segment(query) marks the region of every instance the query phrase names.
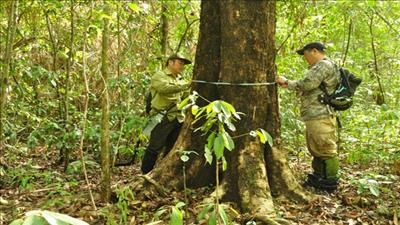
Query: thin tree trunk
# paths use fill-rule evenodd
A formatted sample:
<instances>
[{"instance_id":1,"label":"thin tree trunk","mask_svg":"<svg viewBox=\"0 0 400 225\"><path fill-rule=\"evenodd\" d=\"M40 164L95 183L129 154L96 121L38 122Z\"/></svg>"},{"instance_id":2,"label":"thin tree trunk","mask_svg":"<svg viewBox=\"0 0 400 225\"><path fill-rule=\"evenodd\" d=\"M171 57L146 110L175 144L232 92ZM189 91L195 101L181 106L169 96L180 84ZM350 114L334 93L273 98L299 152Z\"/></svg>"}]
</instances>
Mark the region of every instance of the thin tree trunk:
<instances>
[{"instance_id":1,"label":"thin tree trunk","mask_svg":"<svg viewBox=\"0 0 400 225\"><path fill-rule=\"evenodd\" d=\"M1 74L0 83L1 81L0 104L0 151L2 151L4 147L4 123L6 119L5 117L6 107L7 96L8 80L12 74L13 68L13 48L12 50L17 23L16 21L18 8L18 0L14 0L10 2L10 8L8 16L8 23L6 41L6 47L4 57L4 66L1 66Z\"/></svg>"},{"instance_id":2,"label":"thin tree trunk","mask_svg":"<svg viewBox=\"0 0 400 225\"><path fill-rule=\"evenodd\" d=\"M70 79L71 67L73 63L74 39L74 0L70 0L70 36L69 51L67 63L67 67L65 83L65 91L64 100L63 102L65 111L64 114L64 130L68 133L70 128L69 127L69 122L70 124L69 117L69 100ZM64 147L64 170L66 170L68 166L69 162L69 158L71 149L67 147Z\"/></svg>"},{"instance_id":3,"label":"thin tree trunk","mask_svg":"<svg viewBox=\"0 0 400 225\"><path fill-rule=\"evenodd\" d=\"M101 61L102 59L101 69L103 88L101 99L103 100L101 104L102 108L101 131L101 165L102 171L101 178L102 202L109 202L111 194L110 185L110 160L109 137L109 104L108 81L109 76L108 71L108 59L109 37L109 18L103 18L104 24L102 40L102 50ZM105 13L109 16L109 7L106 1L104 1Z\"/></svg>"},{"instance_id":4,"label":"thin tree trunk","mask_svg":"<svg viewBox=\"0 0 400 225\"><path fill-rule=\"evenodd\" d=\"M167 13L168 8L166 3L167 2L163 1L161 3L161 53L164 57L167 52L168 40L168 20L166 15Z\"/></svg>"},{"instance_id":5,"label":"thin tree trunk","mask_svg":"<svg viewBox=\"0 0 400 225\"><path fill-rule=\"evenodd\" d=\"M79 154L82 165L82 169L89 192L90 197L93 208L94 211L98 210L97 209L92 192L91 186L88 178L84 156L83 149L84 140L87 124L87 119L89 100L89 95L90 91L89 89L89 85L86 73L87 64L86 59L86 52L87 36L87 32L89 20L91 18L93 6L93 2L92 1L90 8L90 15L88 19L86 21L83 28L84 31L83 36L82 45L83 51L82 49L83 54L82 61L82 74L84 81L85 88L84 95L84 111L82 121L82 126L79 149Z\"/></svg>"},{"instance_id":6,"label":"thin tree trunk","mask_svg":"<svg viewBox=\"0 0 400 225\"><path fill-rule=\"evenodd\" d=\"M374 38L373 31L373 23L374 15L372 15L370 19L369 30L370 30L371 40L371 47L373 52L374 60L374 69L375 71L373 73L375 76L377 80L379 89L379 92L376 97L376 103L379 105L381 105L385 103L385 96L379 73L377 56L376 53Z\"/></svg>"}]
</instances>

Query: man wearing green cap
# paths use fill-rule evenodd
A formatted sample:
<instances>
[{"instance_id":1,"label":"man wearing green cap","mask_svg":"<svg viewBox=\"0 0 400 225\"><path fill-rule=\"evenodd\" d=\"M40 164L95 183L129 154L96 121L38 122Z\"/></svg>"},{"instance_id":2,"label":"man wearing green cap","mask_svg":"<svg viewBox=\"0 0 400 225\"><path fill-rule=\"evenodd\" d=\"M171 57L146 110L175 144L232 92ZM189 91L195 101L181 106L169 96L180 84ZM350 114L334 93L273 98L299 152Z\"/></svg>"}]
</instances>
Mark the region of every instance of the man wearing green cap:
<instances>
[{"instance_id":1,"label":"man wearing green cap","mask_svg":"<svg viewBox=\"0 0 400 225\"><path fill-rule=\"evenodd\" d=\"M150 89L152 98L150 115L153 116L157 114L162 115L162 120L151 131L149 144L144 154L142 161L141 170L143 174L150 172L153 168L159 153L164 146L166 147L168 152L172 148L178 136L184 118L177 106L180 102L185 92L189 91L190 82L184 81L181 76L185 65L191 63L191 61L173 53L166 61L166 68L162 71L155 74L151 80Z\"/></svg>"},{"instance_id":2,"label":"man wearing green cap","mask_svg":"<svg viewBox=\"0 0 400 225\"><path fill-rule=\"evenodd\" d=\"M338 183L338 179L339 161L337 157L336 115L333 109L328 105L321 103L319 99L323 92L319 87L321 83L325 84L328 93L332 93L335 89L339 81L340 76L339 69L335 64L326 57L325 52L325 46L319 42L312 42L297 51L298 54L303 56L309 65L309 69L302 80L289 80L282 76L278 77L276 81L281 87L296 91L299 95L301 102L301 119L305 122L306 128L306 135L307 147L313 158L312 163L313 173L309 174L305 183L306 185L330 192L336 190Z\"/></svg>"}]
</instances>

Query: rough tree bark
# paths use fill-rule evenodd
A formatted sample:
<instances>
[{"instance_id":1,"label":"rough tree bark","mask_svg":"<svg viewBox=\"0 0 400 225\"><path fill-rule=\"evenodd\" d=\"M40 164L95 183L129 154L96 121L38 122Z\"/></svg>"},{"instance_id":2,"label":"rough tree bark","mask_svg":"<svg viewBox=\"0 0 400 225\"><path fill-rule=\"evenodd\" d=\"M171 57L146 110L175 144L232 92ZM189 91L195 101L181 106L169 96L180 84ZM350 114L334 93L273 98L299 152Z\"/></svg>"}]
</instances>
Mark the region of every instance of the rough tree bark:
<instances>
[{"instance_id":1,"label":"rough tree bark","mask_svg":"<svg viewBox=\"0 0 400 225\"><path fill-rule=\"evenodd\" d=\"M102 100L101 106L102 106L101 132L101 168L102 172L101 177L102 202L109 202L111 194L110 183L110 158L109 135L109 104L108 81L109 76L108 71L108 60L109 38L110 35L109 30L109 19L104 17L104 26L102 36L101 70L102 78L103 89L101 98ZM104 12L109 16L110 10L108 4L105 0L104 2Z\"/></svg>"},{"instance_id":2,"label":"rough tree bark","mask_svg":"<svg viewBox=\"0 0 400 225\"><path fill-rule=\"evenodd\" d=\"M193 89L209 100L222 99L232 104L238 111L246 113L237 124L237 131L231 136L236 136L260 128L267 129L274 139L274 144L272 148L263 146L260 141L247 135L235 139L235 149L227 155L228 169L222 175L224 190L223 200L236 202L243 212L248 212L260 219L274 216L274 207L271 195L283 195L293 200L300 201L306 201L310 198L302 189L294 177L287 163L286 154L280 147L279 117L277 93L276 85L247 87L233 86L218 86L203 84L194 84ZM193 79L199 80L241 83L273 82L276 76L275 59L275 1L242 1L226 0L224 1L203 1L201 7L201 16L200 33ZM186 120L173 150L154 169L148 176L167 188L174 189L182 188L182 163L179 159L179 150L188 149L197 151L199 156L191 158L187 164L188 184L194 187L206 185L215 182L214 167L205 165L203 154L205 139L198 133L194 133L191 123L193 119L189 116Z\"/></svg>"}]
</instances>

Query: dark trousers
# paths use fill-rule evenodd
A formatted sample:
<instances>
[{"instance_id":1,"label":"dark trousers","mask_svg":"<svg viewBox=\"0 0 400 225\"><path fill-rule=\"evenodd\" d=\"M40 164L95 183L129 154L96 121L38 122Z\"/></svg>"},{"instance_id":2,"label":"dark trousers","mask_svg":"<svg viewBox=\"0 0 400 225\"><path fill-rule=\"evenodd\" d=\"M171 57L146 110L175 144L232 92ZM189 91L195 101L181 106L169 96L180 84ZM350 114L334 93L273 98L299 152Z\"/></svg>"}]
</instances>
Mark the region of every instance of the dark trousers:
<instances>
[{"instance_id":1,"label":"dark trousers","mask_svg":"<svg viewBox=\"0 0 400 225\"><path fill-rule=\"evenodd\" d=\"M157 124L151 132L149 144L144 154L142 161L141 170L143 174L150 172L153 168L157 159L158 155L161 151L164 146L166 147L166 154L171 150L177 139L182 125L177 119L172 120L174 121L170 121L165 117L159 124Z\"/></svg>"}]
</instances>

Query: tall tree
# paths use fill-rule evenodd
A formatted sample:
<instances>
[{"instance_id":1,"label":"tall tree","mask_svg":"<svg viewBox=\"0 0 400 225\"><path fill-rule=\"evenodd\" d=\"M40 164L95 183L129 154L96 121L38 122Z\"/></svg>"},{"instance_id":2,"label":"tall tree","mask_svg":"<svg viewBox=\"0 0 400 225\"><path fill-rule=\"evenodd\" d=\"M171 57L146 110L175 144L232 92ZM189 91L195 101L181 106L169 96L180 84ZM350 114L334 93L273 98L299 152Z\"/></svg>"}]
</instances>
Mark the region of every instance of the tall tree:
<instances>
[{"instance_id":1,"label":"tall tree","mask_svg":"<svg viewBox=\"0 0 400 225\"><path fill-rule=\"evenodd\" d=\"M201 83L193 85L193 89L209 100L222 99L231 103L241 112L246 113L237 125L236 135L241 137L236 139L236 145L235 150L227 154L228 168L224 174L222 180L224 191L223 199L236 202L243 211L252 213L259 220L271 222L270 217L274 217L274 210L271 192L275 194L282 194L299 201L308 201L309 197L302 189L292 174L287 162L285 153L280 147L279 118L277 92L276 85L243 87L237 86L216 86ZM215 2L203 1L201 7L201 16L200 33L193 79L215 82L246 83L273 82L276 76L275 59L275 1L240 1L228 0ZM181 188L183 184L183 178L178 175L182 173L182 163L179 159L180 150L189 149L197 151L202 156L205 142L205 138L194 132L191 125L193 118L189 117L185 122L180 135L174 148L148 176L157 181L162 185L171 188ZM213 182L215 178L212 172L214 166L205 166L205 159L201 157L192 157L191 162L186 164L189 184L193 187L203 186ZM257 128L266 128L273 137L274 147L266 147L257 140L249 136L241 135Z\"/></svg>"},{"instance_id":2,"label":"tall tree","mask_svg":"<svg viewBox=\"0 0 400 225\"><path fill-rule=\"evenodd\" d=\"M5 112L7 96L8 80L12 72L13 68L13 49L14 37L16 29L17 19L18 1L14 0L10 2L8 18L8 23L6 41L6 49L4 55L4 64L1 64L1 68L0 72L1 76L0 80L1 84L0 89L0 144L0 150L4 149L3 148L4 140L3 132L4 128L5 116Z\"/></svg>"},{"instance_id":3,"label":"tall tree","mask_svg":"<svg viewBox=\"0 0 400 225\"><path fill-rule=\"evenodd\" d=\"M101 165L102 171L101 180L102 198L103 202L109 202L111 193L110 186L110 160L109 137L109 103L108 82L109 78L108 69L108 60L109 38L110 35L109 30L109 18L104 17L103 22L104 26L102 36L102 40L101 69L103 89L101 96L102 115L101 124ZM107 1L104 1L105 8L104 11L106 15L109 15L110 10Z\"/></svg>"}]
</instances>

